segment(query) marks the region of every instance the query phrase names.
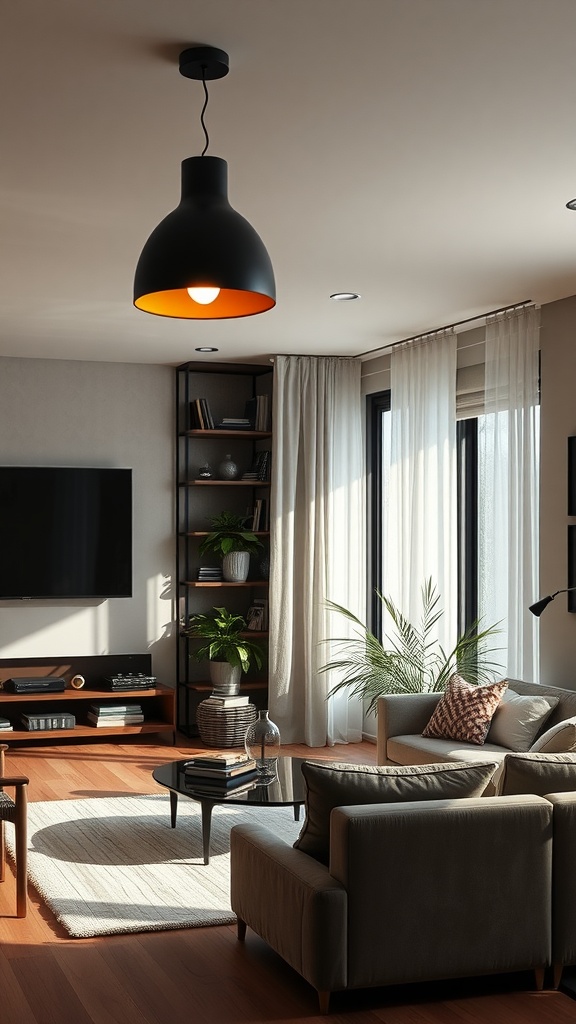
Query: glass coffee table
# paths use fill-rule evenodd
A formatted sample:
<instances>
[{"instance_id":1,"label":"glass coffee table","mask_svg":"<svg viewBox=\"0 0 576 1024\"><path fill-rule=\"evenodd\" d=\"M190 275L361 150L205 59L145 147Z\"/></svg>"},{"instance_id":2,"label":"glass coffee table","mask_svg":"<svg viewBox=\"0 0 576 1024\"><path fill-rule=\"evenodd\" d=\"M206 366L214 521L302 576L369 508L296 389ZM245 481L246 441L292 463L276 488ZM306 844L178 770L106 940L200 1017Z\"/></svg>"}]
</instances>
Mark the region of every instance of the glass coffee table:
<instances>
[{"instance_id":1,"label":"glass coffee table","mask_svg":"<svg viewBox=\"0 0 576 1024\"><path fill-rule=\"evenodd\" d=\"M255 781L253 787L237 793L233 791L224 795L207 796L204 791L199 792L200 780L193 779L185 774L185 767L189 759L180 760L161 765L154 769L152 773L154 780L170 791L170 807L171 827L176 828L178 797L182 795L197 801L201 806L202 838L204 863L209 864L211 821L213 807L218 804L253 805L260 807L271 806L291 806L294 810L294 820L299 821L300 807L305 803L305 786L301 767L305 759L287 756L279 756L277 764L277 774L273 780Z\"/></svg>"}]
</instances>

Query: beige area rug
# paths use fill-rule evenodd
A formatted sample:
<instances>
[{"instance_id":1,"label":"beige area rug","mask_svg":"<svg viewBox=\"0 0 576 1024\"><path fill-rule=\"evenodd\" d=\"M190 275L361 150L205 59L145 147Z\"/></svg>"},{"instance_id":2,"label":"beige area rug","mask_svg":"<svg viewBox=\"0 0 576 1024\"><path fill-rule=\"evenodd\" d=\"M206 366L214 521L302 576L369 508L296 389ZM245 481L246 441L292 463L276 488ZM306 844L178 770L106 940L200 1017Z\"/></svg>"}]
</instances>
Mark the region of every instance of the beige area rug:
<instances>
[{"instance_id":1,"label":"beige area rug","mask_svg":"<svg viewBox=\"0 0 576 1024\"><path fill-rule=\"evenodd\" d=\"M302 825L294 820L292 808L247 808L229 805L215 805L212 817L210 864L204 866L202 852L200 804L180 797L176 830L170 827L169 795L151 795L29 803L29 879L71 937L79 937L224 924L236 921L229 902L229 837L231 826L241 823L261 823L292 844ZM13 855L13 826L6 826L8 850Z\"/></svg>"}]
</instances>

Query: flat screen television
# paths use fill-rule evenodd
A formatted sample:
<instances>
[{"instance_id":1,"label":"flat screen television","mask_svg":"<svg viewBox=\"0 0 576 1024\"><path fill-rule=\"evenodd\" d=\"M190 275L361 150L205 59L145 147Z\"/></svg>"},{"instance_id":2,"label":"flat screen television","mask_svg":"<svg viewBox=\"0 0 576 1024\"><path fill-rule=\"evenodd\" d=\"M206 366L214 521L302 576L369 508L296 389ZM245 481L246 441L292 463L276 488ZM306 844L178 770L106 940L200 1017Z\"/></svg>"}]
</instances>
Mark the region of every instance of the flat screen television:
<instances>
[{"instance_id":1,"label":"flat screen television","mask_svg":"<svg viewBox=\"0 0 576 1024\"><path fill-rule=\"evenodd\" d=\"M132 596L132 473L131 469L99 468L7 467L0 467L0 600L27 599L118 598Z\"/></svg>"}]
</instances>

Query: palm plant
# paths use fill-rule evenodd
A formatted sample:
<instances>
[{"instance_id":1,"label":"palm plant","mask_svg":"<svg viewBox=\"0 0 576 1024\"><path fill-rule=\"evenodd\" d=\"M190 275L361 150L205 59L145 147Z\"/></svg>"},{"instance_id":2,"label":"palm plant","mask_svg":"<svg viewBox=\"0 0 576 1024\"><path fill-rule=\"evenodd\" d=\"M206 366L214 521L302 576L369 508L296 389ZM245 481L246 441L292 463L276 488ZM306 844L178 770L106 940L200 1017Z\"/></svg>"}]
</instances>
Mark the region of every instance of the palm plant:
<instances>
[{"instance_id":1,"label":"palm plant","mask_svg":"<svg viewBox=\"0 0 576 1024\"><path fill-rule=\"evenodd\" d=\"M336 657L320 668L319 672L338 671L343 677L329 692L329 696L348 688L350 697L359 697L368 702L367 713L375 713L378 696L391 693L443 692L451 675L456 671L473 684L491 681L501 667L493 658L492 638L499 632L498 624L480 630L479 621L473 622L458 639L452 651L447 654L434 636L434 628L443 614L443 609L439 607L440 596L429 578L421 587L422 611L420 623L416 626L409 622L389 597L378 596L392 623L394 633L386 638L389 646L385 648L378 638L350 611L333 602L326 603L330 609L344 616L353 625L353 636L348 638L333 638L324 642L334 645Z\"/></svg>"}]
</instances>

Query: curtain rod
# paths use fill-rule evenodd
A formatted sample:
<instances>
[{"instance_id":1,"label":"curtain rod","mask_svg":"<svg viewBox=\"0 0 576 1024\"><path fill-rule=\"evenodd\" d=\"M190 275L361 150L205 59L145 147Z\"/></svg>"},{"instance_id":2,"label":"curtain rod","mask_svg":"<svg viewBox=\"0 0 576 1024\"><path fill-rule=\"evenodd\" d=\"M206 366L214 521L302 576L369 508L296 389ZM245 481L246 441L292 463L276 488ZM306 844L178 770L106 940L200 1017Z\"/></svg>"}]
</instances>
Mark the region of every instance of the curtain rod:
<instances>
[{"instance_id":1,"label":"curtain rod","mask_svg":"<svg viewBox=\"0 0 576 1024\"><path fill-rule=\"evenodd\" d=\"M357 359L372 353L385 352L393 347L433 335L433 334L470 323L478 320L482 320L490 316L505 312L511 312L515 310L531 304L532 300L528 299L521 302L507 305L491 311L464 319L432 330L421 332L413 336L370 350L358 354Z\"/></svg>"}]
</instances>

